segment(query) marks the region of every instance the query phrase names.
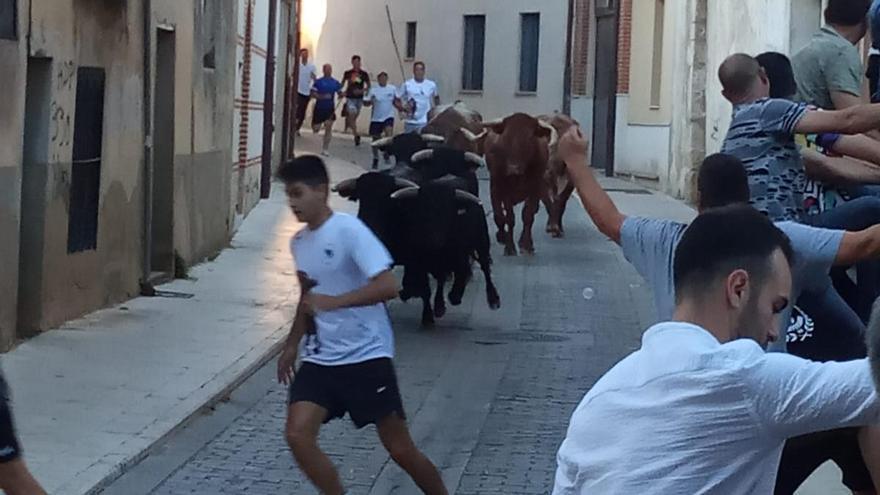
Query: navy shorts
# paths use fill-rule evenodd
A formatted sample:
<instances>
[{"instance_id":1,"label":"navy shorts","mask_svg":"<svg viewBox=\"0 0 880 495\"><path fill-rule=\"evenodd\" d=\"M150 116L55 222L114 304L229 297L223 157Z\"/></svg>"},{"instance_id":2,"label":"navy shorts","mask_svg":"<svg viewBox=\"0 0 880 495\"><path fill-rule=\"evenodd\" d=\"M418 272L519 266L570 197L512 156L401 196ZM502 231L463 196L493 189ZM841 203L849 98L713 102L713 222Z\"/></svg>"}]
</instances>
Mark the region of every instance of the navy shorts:
<instances>
[{"instance_id":1,"label":"navy shorts","mask_svg":"<svg viewBox=\"0 0 880 495\"><path fill-rule=\"evenodd\" d=\"M312 126L317 127L328 121L335 121L336 117L335 108L324 109L326 108L320 108L316 105L313 111L312 120Z\"/></svg>"},{"instance_id":2,"label":"navy shorts","mask_svg":"<svg viewBox=\"0 0 880 495\"><path fill-rule=\"evenodd\" d=\"M393 117L381 122L371 122L369 129L369 135L372 137L377 138L381 138L386 128L393 128L394 124L394 119Z\"/></svg>"},{"instance_id":3,"label":"navy shorts","mask_svg":"<svg viewBox=\"0 0 880 495\"><path fill-rule=\"evenodd\" d=\"M382 358L349 365L327 366L304 362L297 371L289 390L289 404L300 402L310 402L325 408L328 412L325 423L337 418L342 418L347 412L357 428L376 423L394 413L404 420L405 415L399 390L396 375L391 359Z\"/></svg>"}]
</instances>

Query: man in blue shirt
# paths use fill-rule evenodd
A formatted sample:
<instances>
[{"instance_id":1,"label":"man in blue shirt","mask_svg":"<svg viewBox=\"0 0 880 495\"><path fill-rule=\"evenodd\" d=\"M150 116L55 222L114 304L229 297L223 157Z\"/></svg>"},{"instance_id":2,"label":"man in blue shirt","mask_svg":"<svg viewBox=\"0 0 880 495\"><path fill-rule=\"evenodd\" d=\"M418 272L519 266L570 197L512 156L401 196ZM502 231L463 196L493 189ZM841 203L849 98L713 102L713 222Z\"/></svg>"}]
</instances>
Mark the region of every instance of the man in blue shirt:
<instances>
[{"instance_id":1,"label":"man in blue shirt","mask_svg":"<svg viewBox=\"0 0 880 495\"><path fill-rule=\"evenodd\" d=\"M878 82L880 82L880 0L874 0L870 8L868 16L868 20L872 41L872 45L870 52L867 74L870 84L871 103L877 103L880 99L880 94L878 94Z\"/></svg>"},{"instance_id":2,"label":"man in blue shirt","mask_svg":"<svg viewBox=\"0 0 880 495\"><path fill-rule=\"evenodd\" d=\"M315 81L312 90L312 96L316 101L313 113L312 124L312 129L317 134L323 125L325 134L323 140L322 155L329 156L329 147L332 137L332 126L336 119L335 110L336 101L335 99L337 95L342 96L342 83L332 77L332 65L326 63L323 67L323 76Z\"/></svg>"}]
</instances>

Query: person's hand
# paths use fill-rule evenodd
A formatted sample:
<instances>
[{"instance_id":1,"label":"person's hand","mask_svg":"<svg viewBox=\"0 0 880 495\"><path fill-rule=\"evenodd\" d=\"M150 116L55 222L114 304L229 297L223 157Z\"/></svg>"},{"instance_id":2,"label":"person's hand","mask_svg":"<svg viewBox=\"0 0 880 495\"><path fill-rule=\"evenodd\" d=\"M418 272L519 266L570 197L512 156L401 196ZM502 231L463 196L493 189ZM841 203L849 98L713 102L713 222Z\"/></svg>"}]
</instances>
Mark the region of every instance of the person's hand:
<instances>
[{"instance_id":1,"label":"person's hand","mask_svg":"<svg viewBox=\"0 0 880 495\"><path fill-rule=\"evenodd\" d=\"M290 385L295 373L293 368L297 359L298 351L295 347L285 347L285 348L278 360L277 367L277 375L279 383L286 385Z\"/></svg>"},{"instance_id":2,"label":"person's hand","mask_svg":"<svg viewBox=\"0 0 880 495\"><path fill-rule=\"evenodd\" d=\"M323 312L332 311L340 308L338 298L331 296L309 292L303 295L301 303L303 307L310 315L316 315Z\"/></svg>"},{"instance_id":3,"label":"person's hand","mask_svg":"<svg viewBox=\"0 0 880 495\"><path fill-rule=\"evenodd\" d=\"M563 134L558 143L557 148L557 152L560 158L567 163L576 161L580 159L586 160L588 144L588 140L583 134L579 126L572 126L567 132Z\"/></svg>"}]
</instances>

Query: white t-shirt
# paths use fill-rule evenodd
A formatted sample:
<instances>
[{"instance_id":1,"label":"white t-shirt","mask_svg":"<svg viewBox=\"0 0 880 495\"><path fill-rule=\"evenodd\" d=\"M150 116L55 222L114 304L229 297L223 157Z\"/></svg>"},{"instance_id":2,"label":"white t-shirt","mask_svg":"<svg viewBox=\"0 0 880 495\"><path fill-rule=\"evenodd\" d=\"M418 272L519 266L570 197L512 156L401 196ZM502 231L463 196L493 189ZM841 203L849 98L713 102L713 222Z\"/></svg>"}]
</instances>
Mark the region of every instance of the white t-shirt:
<instances>
[{"instance_id":1,"label":"white t-shirt","mask_svg":"<svg viewBox=\"0 0 880 495\"><path fill-rule=\"evenodd\" d=\"M392 267L392 258L385 247L365 224L355 217L342 213L334 213L325 223L312 232L307 226L291 238L291 249L297 270L305 273L319 284L311 290L320 294L335 296L347 293L363 287L374 277ZM300 355L303 361L321 365L333 366L359 363L372 359L393 357L394 349L392 329L386 306L382 303L371 306L348 308L320 313L315 317L316 335L304 335L300 344Z\"/></svg>"},{"instance_id":2,"label":"white t-shirt","mask_svg":"<svg viewBox=\"0 0 880 495\"><path fill-rule=\"evenodd\" d=\"M395 113L395 109L393 105L394 100L397 94L397 89L395 86L388 84L384 87L377 85L371 87L367 95L366 99L372 102L373 107L371 121L374 122L385 122L386 120L394 118Z\"/></svg>"},{"instance_id":3,"label":"white t-shirt","mask_svg":"<svg viewBox=\"0 0 880 495\"><path fill-rule=\"evenodd\" d=\"M836 428L873 424L880 420L880 407L867 360L819 363L780 353L767 353L754 340L742 339L723 344L703 328L680 321L655 325L643 335L641 349L626 357L600 378L577 407L558 453L554 495L620 494L625 493L686 494L747 494L772 493L785 440L794 436Z\"/></svg>"},{"instance_id":4,"label":"white t-shirt","mask_svg":"<svg viewBox=\"0 0 880 495\"><path fill-rule=\"evenodd\" d=\"M312 84L312 76L317 74L316 66L312 62L308 62L304 65L300 62L299 71L298 93L301 95L306 96L311 94Z\"/></svg>"},{"instance_id":5,"label":"white t-shirt","mask_svg":"<svg viewBox=\"0 0 880 495\"><path fill-rule=\"evenodd\" d=\"M415 102L416 107L412 118L406 120L406 123L413 124L427 124L428 120L428 115L434 103L434 97L439 95L437 86L433 81L426 79L419 83L413 79L408 79L400 89L399 97L405 104L411 100Z\"/></svg>"}]
</instances>

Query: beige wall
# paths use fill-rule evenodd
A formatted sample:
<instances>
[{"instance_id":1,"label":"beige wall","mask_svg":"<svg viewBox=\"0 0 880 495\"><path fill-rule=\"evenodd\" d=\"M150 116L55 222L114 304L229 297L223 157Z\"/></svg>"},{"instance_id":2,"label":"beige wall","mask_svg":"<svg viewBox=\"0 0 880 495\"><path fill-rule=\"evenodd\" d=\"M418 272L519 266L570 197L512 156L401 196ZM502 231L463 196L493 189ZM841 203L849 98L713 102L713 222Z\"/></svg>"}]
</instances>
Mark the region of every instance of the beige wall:
<instances>
[{"instance_id":1,"label":"beige wall","mask_svg":"<svg viewBox=\"0 0 880 495\"><path fill-rule=\"evenodd\" d=\"M404 56L406 37L406 21L418 22L416 59L424 60L428 67L428 77L438 84L442 101L462 100L491 119L517 111L537 114L561 110L562 105L568 1L506 0L502 2L495 0L390 0L389 4L400 49ZM366 69L374 74L383 71L389 72L392 84L398 85L403 81L389 33L384 1L368 0L353 2L342 0L327 0L326 14L317 44L316 64L333 63L337 78L348 67L351 55L355 53L362 55ZM461 84L464 14L486 14L484 89L481 94L466 94L461 92ZM539 12L541 16L540 36L539 81L537 95L517 95L519 65L520 13ZM411 63L405 63L406 78L411 77ZM305 2L320 3L325 0L305 0Z\"/></svg>"},{"instance_id":2,"label":"beige wall","mask_svg":"<svg viewBox=\"0 0 880 495\"><path fill-rule=\"evenodd\" d=\"M659 105L652 105L651 98L652 94L655 32L655 18L658 0L633 0L632 37L632 46L630 72L630 88L628 108L628 120L629 124L648 125L668 125L670 121L671 73L673 51L675 47L670 41L676 28L676 20L672 13L672 0L660 2L664 9L663 20L663 31L662 66L660 82L660 96Z\"/></svg>"},{"instance_id":3,"label":"beige wall","mask_svg":"<svg viewBox=\"0 0 880 495\"><path fill-rule=\"evenodd\" d=\"M0 260L4 260L0 265L0 294L4 294L0 301L0 351L7 348L14 342L17 310L20 201L22 147L25 100L25 72L21 68L26 58L26 37L21 35L26 27L25 19L19 16L18 41L0 40L0 87L4 88L4 110L0 112L0 233ZM18 0L18 12L28 12L28 0Z\"/></svg>"}]
</instances>

